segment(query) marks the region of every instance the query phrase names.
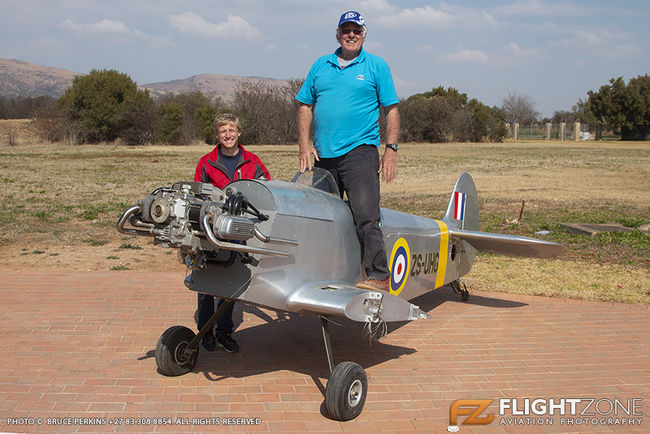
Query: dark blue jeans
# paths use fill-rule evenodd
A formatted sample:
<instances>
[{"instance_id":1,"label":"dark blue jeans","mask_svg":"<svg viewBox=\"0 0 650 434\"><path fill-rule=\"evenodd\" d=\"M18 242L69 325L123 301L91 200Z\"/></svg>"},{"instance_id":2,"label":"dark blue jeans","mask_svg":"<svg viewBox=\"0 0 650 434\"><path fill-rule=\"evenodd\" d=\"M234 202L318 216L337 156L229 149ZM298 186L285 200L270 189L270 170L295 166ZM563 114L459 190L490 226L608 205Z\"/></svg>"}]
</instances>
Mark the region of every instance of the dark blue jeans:
<instances>
[{"instance_id":1,"label":"dark blue jeans","mask_svg":"<svg viewBox=\"0 0 650 434\"><path fill-rule=\"evenodd\" d=\"M198 310L197 327L199 332L209 320L215 312L215 308L214 304L215 298L214 296L198 293ZM234 303L217 321L217 325L215 335L218 336L232 333L234 328L233 317L232 319ZM223 303L223 299L219 297L218 308Z\"/></svg>"},{"instance_id":2,"label":"dark blue jeans","mask_svg":"<svg viewBox=\"0 0 650 434\"><path fill-rule=\"evenodd\" d=\"M368 278L383 280L390 276L388 268L383 235L380 226L380 214L379 153L376 145L362 145L355 148L343 156L331 158L322 158L315 162L315 166L328 170L333 176L343 198L343 192L347 193L359 240L361 245L362 259L365 272Z\"/></svg>"}]
</instances>

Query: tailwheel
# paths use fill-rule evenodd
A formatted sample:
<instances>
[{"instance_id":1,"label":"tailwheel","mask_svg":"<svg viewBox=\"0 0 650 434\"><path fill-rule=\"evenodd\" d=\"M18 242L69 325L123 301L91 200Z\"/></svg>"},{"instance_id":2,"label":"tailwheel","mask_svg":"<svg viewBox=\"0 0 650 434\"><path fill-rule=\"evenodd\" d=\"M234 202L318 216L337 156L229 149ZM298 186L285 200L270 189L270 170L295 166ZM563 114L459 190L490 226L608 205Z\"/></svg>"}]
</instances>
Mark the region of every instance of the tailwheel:
<instances>
[{"instance_id":1,"label":"tailwheel","mask_svg":"<svg viewBox=\"0 0 650 434\"><path fill-rule=\"evenodd\" d=\"M452 281L450 284L453 290L457 293L461 295L461 297L462 301L466 302L468 301L470 297L470 293L467 289L465 284L460 282L460 280L455 280L457 281Z\"/></svg>"},{"instance_id":2,"label":"tailwheel","mask_svg":"<svg viewBox=\"0 0 650 434\"><path fill-rule=\"evenodd\" d=\"M188 328L183 326L173 326L166 330L160 337L156 346L155 358L158 369L161 374L168 376L179 376L191 371L193 369L197 359L198 348L190 348L189 345L195 336L194 332Z\"/></svg>"},{"instance_id":3,"label":"tailwheel","mask_svg":"<svg viewBox=\"0 0 650 434\"><path fill-rule=\"evenodd\" d=\"M328 413L331 418L336 420L345 421L353 419L358 416L361 412L365 403L368 388L367 377L362 367L356 363L347 361L338 364L333 370L327 383L326 390L325 404Z\"/></svg>"}]
</instances>

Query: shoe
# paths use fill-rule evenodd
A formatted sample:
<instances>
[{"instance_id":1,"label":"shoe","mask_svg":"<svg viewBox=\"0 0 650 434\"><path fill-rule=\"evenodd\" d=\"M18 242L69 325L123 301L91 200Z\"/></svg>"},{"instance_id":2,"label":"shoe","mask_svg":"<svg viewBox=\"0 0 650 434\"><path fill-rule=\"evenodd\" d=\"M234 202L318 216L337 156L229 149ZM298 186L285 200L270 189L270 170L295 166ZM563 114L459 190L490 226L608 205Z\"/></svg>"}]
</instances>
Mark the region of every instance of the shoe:
<instances>
[{"instance_id":1,"label":"shoe","mask_svg":"<svg viewBox=\"0 0 650 434\"><path fill-rule=\"evenodd\" d=\"M215 351L217 345L215 339L214 334L210 333L204 336L201 341L201 348L206 351L210 352Z\"/></svg>"},{"instance_id":2,"label":"shoe","mask_svg":"<svg viewBox=\"0 0 650 434\"><path fill-rule=\"evenodd\" d=\"M229 334L220 335L216 337L216 344L230 353L239 352L239 346L235 340L231 336L231 334L227 333Z\"/></svg>"},{"instance_id":3,"label":"shoe","mask_svg":"<svg viewBox=\"0 0 650 434\"><path fill-rule=\"evenodd\" d=\"M389 289L390 279L388 278L384 280L370 279L357 283L356 286L358 288L372 290L389 292L391 290Z\"/></svg>"}]
</instances>

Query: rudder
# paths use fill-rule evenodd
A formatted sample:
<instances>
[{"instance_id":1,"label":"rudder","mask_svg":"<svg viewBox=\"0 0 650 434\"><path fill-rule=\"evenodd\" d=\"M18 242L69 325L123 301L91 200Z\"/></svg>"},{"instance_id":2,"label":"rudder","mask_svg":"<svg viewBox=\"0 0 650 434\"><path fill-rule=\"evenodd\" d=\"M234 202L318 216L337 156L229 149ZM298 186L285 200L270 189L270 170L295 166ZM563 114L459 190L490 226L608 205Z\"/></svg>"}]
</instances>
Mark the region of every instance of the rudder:
<instances>
[{"instance_id":1,"label":"rudder","mask_svg":"<svg viewBox=\"0 0 650 434\"><path fill-rule=\"evenodd\" d=\"M475 231L479 231L479 207L476 187L472 177L469 173L463 172L458 178L451 195L450 201L445 215L443 220L449 227L464 230Z\"/></svg>"}]
</instances>

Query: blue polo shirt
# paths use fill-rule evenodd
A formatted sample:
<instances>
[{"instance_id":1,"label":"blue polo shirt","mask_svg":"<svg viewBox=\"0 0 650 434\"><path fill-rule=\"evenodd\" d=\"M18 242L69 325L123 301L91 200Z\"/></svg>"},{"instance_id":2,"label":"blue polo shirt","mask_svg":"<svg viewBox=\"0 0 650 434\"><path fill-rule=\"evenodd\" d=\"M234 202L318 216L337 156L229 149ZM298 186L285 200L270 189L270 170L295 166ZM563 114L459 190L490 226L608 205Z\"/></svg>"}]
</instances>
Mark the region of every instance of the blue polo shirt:
<instances>
[{"instance_id":1,"label":"blue polo shirt","mask_svg":"<svg viewBox=\"0 0 650 434\"><path fill-rule=\"evenodd\" d=\"M314 145L320 157L329 158L341 156L358 146L364 144L380 145L379 124L379 106L389 106L399 102L388 64L380 57L367 53L362 49L356 60L343 69L339 66L338 59L339 48L332 54L321 57L314 62L302 87L295 99L305 104L314 105Z\"/></svg>"}]
</instances>

